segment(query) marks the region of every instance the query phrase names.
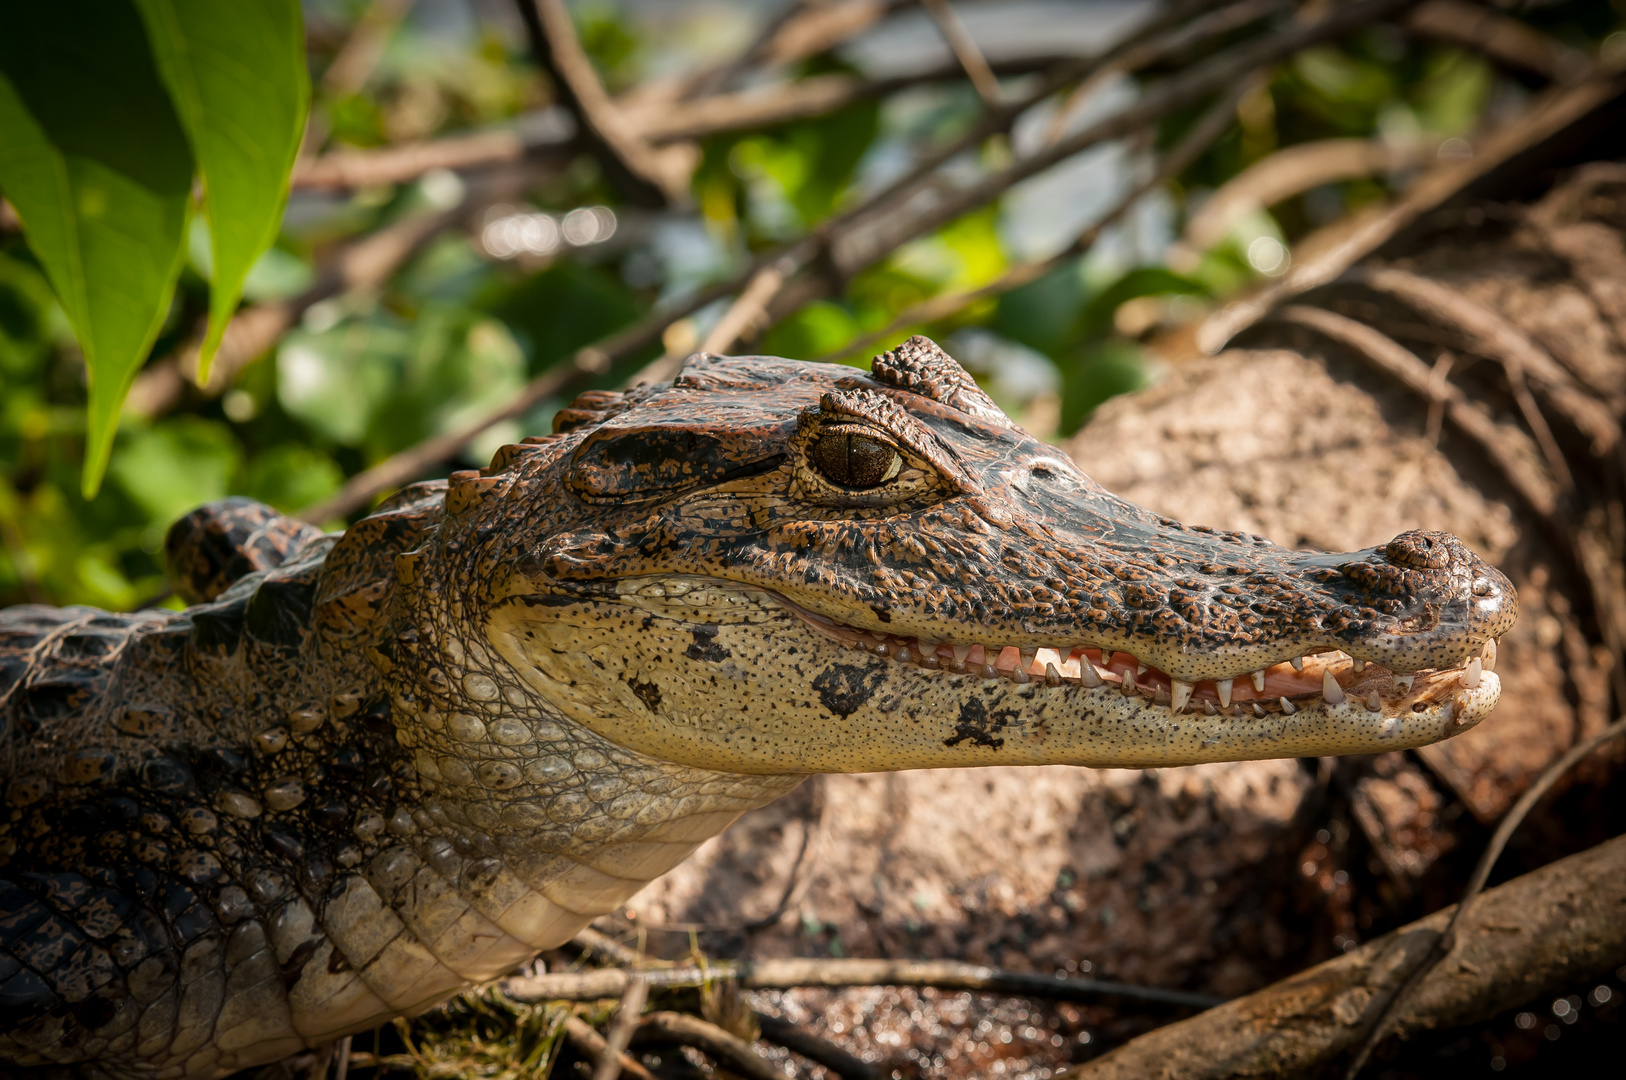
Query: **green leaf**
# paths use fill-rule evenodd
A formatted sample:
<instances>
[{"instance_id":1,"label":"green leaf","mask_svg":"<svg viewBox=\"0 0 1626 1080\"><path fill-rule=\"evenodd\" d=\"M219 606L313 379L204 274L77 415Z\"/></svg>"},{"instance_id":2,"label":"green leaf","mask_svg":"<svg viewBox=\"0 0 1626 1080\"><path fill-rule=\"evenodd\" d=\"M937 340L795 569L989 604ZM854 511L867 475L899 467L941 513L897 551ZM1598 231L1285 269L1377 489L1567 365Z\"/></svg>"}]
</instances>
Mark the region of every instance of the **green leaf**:
<instances>
[{"instance_id":1,"label":"green leaf","mask_svg":"<svg viewBox=\"0 0 1626 1080\"><path fill-rule=\"evenodd\" d=\"M213 247L209 326L198 360L197 381L203 386L225 328L241 297L244 280L256 260L276 239L288 191L288 180L303 131L310 94L298 0L135 0L144 18L158 65L191 143L200 168Z\"/></svg>"},{"instance_id":2,"label":"green leaf","mask_svg":"<svg viewBox=\"0 0 1626 1080\"><path fill-rule=\"evenodd\" d=\"M28 239L64 309L84 352L89 384L89 418L82 484L88 497L97 491L108 459L120 405L163 322L184 257L184 235L193 164L187 141L148 52L141 20L128 0L52 0L0 5L0 187L19 213Z\"/></svg>"}]
</instances>

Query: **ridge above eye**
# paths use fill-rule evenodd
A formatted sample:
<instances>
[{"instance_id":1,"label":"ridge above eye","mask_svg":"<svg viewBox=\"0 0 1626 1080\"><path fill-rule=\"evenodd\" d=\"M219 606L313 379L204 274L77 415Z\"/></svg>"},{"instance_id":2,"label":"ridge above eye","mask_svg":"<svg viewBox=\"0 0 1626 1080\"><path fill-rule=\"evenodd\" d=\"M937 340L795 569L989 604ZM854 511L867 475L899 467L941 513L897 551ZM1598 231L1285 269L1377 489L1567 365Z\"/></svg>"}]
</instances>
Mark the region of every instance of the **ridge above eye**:
<instances>
[{"instance_id":1,"label":"ridge above eye","mask_svg":"<svg viewBox=\"0 0 1626 1080\"><path fill-rule=\"evenodd\" d=\"M874 488L898 475L902 462L899 452L892 444L872 432L835 429L821 434L812 446L810 456L815 467L830 482L847 488L858 489Z\"/></svg>"}]
</instances>

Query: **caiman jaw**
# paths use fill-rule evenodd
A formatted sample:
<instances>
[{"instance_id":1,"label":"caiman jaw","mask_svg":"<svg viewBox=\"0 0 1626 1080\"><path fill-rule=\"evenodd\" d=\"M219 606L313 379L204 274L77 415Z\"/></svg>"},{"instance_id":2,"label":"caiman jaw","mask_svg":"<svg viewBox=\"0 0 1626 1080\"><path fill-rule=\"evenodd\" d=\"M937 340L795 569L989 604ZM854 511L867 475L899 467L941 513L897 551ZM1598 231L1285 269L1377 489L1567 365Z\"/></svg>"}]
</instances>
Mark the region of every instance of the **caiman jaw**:
<instances>
[{"instance_id":1,"label":"caiman jaw","mask_svg":"<svg viewBox=\"0 0 1626 1080\"><path fill-rule=\"evenodd\" d=\"M1017 685L1039 683L1051 688L1074 687L1137 698L1172 715L1188 712L1230 717L1242 711L1261 718L1273 713L1291 715L1306 709L1359 709L1379 720L1437 711L1445 724L1465 728L1478 719L1468 717L1457 691L1468 691L1493 706L1500 686L1495 676L1497 640L1487 639L1476 653L1455 667L1401 672L1353 658L1338 649L1311 653L1255 671L1245 678L1186 682L1145 663L1129 652L1063 643L1041 649L1011 645L924 641L845 626L776 595L773 599L805 621L812 630L850 649L919 668L923 674L938 671L978 675L987 680L1001 679Z\"/></svg>"}]
</instances>

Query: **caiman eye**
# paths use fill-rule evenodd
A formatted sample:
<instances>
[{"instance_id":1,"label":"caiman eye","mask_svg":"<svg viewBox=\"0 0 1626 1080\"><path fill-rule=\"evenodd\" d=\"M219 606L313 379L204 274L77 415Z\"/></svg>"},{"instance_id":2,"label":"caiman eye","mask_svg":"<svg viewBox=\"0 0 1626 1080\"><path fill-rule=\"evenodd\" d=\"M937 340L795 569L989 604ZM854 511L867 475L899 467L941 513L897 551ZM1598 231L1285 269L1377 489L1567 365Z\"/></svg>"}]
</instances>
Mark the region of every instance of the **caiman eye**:
<instances>
[{"instance_id":1,"label":"caiman eye","mask_svg":"<svg viewBox=\"0 0 1626 1080\"><path fill-rule=\"evenodd\" d=\"M822 475L833 483L851 489L874 488L898 475L903 460L894 446L875 437L861 433L835 431L821 434L811 448L812 461Z\"/></svg>"}]
</instances>

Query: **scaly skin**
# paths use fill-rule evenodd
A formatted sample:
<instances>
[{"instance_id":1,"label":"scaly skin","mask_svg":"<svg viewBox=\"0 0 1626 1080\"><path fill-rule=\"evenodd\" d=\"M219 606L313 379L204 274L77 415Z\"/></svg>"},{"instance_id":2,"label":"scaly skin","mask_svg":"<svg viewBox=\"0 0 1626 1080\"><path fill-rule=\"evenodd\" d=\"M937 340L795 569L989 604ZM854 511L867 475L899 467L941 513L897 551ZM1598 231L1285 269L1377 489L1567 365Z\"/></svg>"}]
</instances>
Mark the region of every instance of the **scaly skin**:
<instances>
[{"instance_id":1,"label":"scaly skin","mask_svg":"<svg viewBox=\"0 0 1626 1080\"><path fill-rule=\"evenodd\" d=\"M1186 528L1110 496L1061 455L1013 426L948 356L920 338L877 360L872 373L764 358L697 358L673 385L587 395L559 417L556 434L502 450L489 469L407 489L341 536L324 536L243 500L203 508L172 529L169 554L189 610L116 615L85 609L15 608L0 614L0 732L8 816L0 831L0 1064L0 1072L208 1078L414 1012L513 967L619 905L735 818L817 772L1019 763L1137 766L1401 749L1440 739L1478 723L1498 699L1492 643L1517 614L1512 586L1447 534L1407 533L1383 548L1346 555L1292 553L1254 537Z\"/></svg>"}]
</instances>

